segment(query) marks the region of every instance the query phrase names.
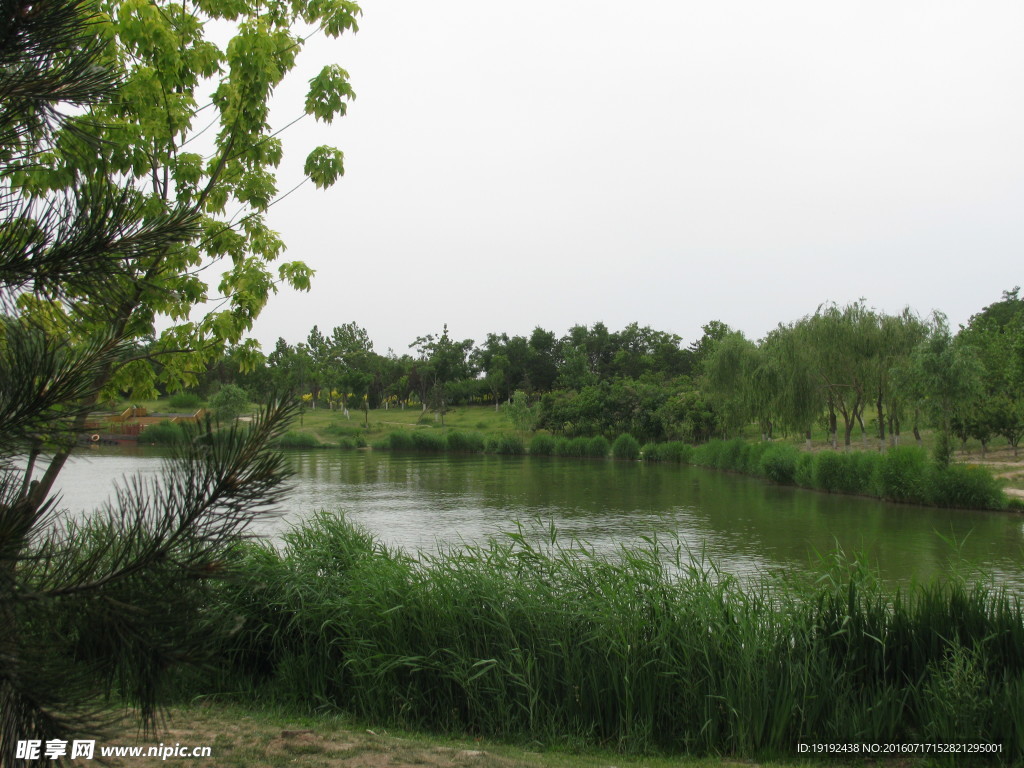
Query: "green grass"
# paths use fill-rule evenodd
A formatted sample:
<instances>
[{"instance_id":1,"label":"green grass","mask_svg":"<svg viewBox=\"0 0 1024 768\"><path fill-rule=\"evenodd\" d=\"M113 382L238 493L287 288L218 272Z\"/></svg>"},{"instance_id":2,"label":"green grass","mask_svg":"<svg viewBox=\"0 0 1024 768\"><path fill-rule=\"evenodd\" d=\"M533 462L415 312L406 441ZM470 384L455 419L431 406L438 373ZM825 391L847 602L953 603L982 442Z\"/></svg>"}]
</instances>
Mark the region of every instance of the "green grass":
<instances>
[{"instance_id":1,"label":"green grass","mask_svg":"<svg viewBox=\"0 0 1024 768\"><path fill-rule=\"evenodd\" d=\"M989 742L1001 744L1005 762L1024 760L1024 616L1020 603L1000 591L952 577L889 594L860 562L835 557L829 577L816 583L738 582L677 552L667 558L653 545L607 558L549 532L540 547L520 530L483 545L456 547L416 561L386 547L342 518L322 513L286 536L283 552L264 544L248 547L240 579L222 586L216 611L240 630L221 652L218 677L203 680L206 691L235 690L249 699L309 708L340 708L358 718L387 725L547 743L570 742L613 747L626 752L656 751L749 758L791 757L798 742Z\"/></svg>"}]
</instances>

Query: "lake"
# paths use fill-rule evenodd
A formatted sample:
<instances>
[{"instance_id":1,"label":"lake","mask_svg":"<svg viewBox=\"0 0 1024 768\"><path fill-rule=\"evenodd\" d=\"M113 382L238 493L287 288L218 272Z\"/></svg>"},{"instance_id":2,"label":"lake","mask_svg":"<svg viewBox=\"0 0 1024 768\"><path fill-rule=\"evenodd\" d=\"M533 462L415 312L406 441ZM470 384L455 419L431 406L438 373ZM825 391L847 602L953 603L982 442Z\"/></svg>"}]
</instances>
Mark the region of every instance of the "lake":
<instances>
[{"instance_id":1,"label":"lake","mask_svg":"<svg viewBox=\"0 0 1024 768\"><path fill-rule=\"evenodd\" d=\"M607 553L655 536L661 542L676 541L697 556L703 555L727 572L743 576L764 572L819 573L825 569L819 557L840 547L848 553L863 552L889 583L903 583L945 572L954 556L991 573L1016 590L1024 591L1024 517L1015 514L925 508L777 486L758 479L686 466L546 457L411 455L369 451L288 451L294 469L293 490L279 517L259 523L258 531L273 538L318 509L343 511L387 543L412 551L481 540L516 528L516 521L523 521L531 535L541 538L552 521L563 538L576 537ZM96 448L75 457L60 478L64 506L72 510L90 509L105 499L114 480L130 473L158 474L162 460L155 449Z\"/></svg>"}]
</instances>

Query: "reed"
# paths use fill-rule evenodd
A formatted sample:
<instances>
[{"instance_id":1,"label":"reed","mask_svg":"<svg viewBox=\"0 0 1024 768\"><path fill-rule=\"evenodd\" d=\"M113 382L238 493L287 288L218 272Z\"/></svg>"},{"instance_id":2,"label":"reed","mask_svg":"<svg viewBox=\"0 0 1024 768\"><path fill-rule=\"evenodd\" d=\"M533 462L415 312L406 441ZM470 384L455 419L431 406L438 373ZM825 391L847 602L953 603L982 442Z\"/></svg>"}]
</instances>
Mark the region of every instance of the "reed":
<instances>
[{"instance_id":1,"label":"reed","mask_svg":"<svg viewBox=\"0 0 1024 768\"><path fill-rule=\"evenodd\" d=\"M312 434L295 431L288 431L276 442L275 447L289 449L313 449L323 447L319 440Z\"/></svg>"},{"instance_id":2,"label":"reed","mask_svg":"<svg viewBox=\"0 0 1024 768\"><path fill-rule=\"evenodd\" d=\"M446 436L446 446L448 451L462 453L482 453L485 449L485 441L484 436L476 432L465 432L451 431Z\"/></svg>"},{"instance_id":3,"label":"reed","mask_svg":"<svg viewBox=\"0 0 1024 768\"><path fill-rule=\"evenodd\" d=\"M693 463L692 458L695 448L688 444L677 441L662 443L646 443L642 449L642 455L645 461L660 462Z\"/></svg>"},{"instance_id":4,"label":"reed","mask_svg":"<svg viewBox=\"0 0 1024 768\"><path fill-rule=\"evenodd\" d=\"M411 433L411 437L412 449L419 452L426 452L435 453L444 452L446 448L446 441L444 435L425 430L416 430Z\"/></svg>"},{"instance_id":5,"label":"reed","mask_svg":"<svg viewBox=\"0 0 1024 768\"><path fill-rule=\"evenodd\" d=\"M884 454L868 451L806 453L789 444L766 442L747 443L739 438L727 441L716 440L684 451L672 443L644 446L644 458L654 461L670 460L676 455L681 462L762 477L778 483L790 484L832 493L867 495L898 502L944 507L980 509L1008 509L1010 504L997 480L986 467L959 464L943 465L935 463L923 449L915 446L895 447Z\"/></svg>"},{"instance_id":6,"label":"reed","mask_svg":"<svg viewBox=\"0 0 1024 768\"><path fill-rule=\"evenodd\" d=\"M141 445L145 444L154 445L171 445L183 441L186 436L180 425L171 421L165 420L150 425L139 435L138 442Z\"/></svg>"},{"instance_id":7,"label":"reed","mask_svg":"<svg viewBox=\"0 0 1024 768\"><path fill-rule=\"evenodd\" d=\"M584 458L589 455L589 439L584 437L578 437L574 438L560 438L556 444L555 449L555 455L567 457Z\"/></svg>"},{"instance_id":8,"label":"reed","mask_svg":"<svg viewBox=\"0 0 1024 768\"><path fill-rule=\"evenodd\" d=\"M529 444L529 454L534 455L553 456L555 453L557 442L555 438L549 434L539 433L533 436Z\"/></svg>"},{"instance_id":9,"label":"reed","mask_svg":"<svg viewBox=\"0 0 1024 768\"><path fill-rule=\"evenodd\" d=\"M487 453L503 455L521 455L526 453L526 448L522 441L518 436L512 435L499 435L490 437L486 440L484 451Z\"/></svg>"},{"instance_id":10,"label":"reed","mask_svg":"<svg viewBox=\"0 0 1024 768\"><path fill-rule=\"evenodd\" d=\"M586 456L593 458L607 458L611 447L609 442L604 436L596 436L589 439L586 449Z\"/></svg>"},{"instance_id":11,"label":"reed","mask_svg":"<svg viewBox=\"0 0 1024 768\"><path fill-rule=\"evenodd\" d=\"M1024 759L1024 613L1019 602L1004 592L955 577L890 593L861 563L834 556L828 578L813 583L739 582L707 565L651 544L606 558L577 541L563 542L552 529L537 537L522 528L481 545L460 545L416 560L384 546L340 516L321 514L286 535L281 551L263 543L245 548L240 579L222 585L212 615L240 628L223 651L220 675L205 682L208 688L308 706L340 707L366 720L434 730L531 739L543 743L568 739L633 751L656 749L757 758L791 754L797 742L989 742L1002 744L1006 763Z\"/></svg>"},{"instance_id":12,"label":"reed","mask_svg":"<svg viewBox=\"0 0 1024 768\"><path fill-rule=\"evenodd\" d=\"M639 458L640 454L640 444L632 435L624 433L618 436L612 445L611 450L614 458L622 460L635 460Z\"/></svg>"}]
</instances>

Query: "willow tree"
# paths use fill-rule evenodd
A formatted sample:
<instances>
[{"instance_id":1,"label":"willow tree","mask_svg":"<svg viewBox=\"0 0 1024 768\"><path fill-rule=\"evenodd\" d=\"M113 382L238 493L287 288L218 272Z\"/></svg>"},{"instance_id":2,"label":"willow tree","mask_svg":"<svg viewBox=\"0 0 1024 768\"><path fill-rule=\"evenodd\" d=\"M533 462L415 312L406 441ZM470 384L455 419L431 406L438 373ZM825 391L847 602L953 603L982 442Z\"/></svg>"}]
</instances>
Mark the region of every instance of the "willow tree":
<instances>
[{"instance_id":1,"label":"willow tree","mask_svg":"<svg viewBox=\"0 0 1024 768\"><path fill-rule=\"evenodd\" d=\"M871 383L876 413L879 449L884 451L886 446L886 427L891 445L899 445L902 420L909 402L911 393L901 384L901 372L906 370L911 363L912 352L927 336L927 326L918 315L906 307L899 315L880 315L878 331L874 338L877 343L874 357Z\"/></svg>"},{"instance_id":2,"label":"willow tree","mask_svg":"<svg viewBox=\"0 0 1024 768\"><path fill-rule=\"evenodd\" d=\"M116 97L116 79L106 66L109 42L98 32L106 23L85 0L0 0L0 382L0 663L0 766L55 765L25 742L99 736L105 716L97 714L107 696L115 690L151 724L165 688L184 663L201 661L217 632L204 621L210 580L227 572L236 544L252 517L276 504L286 475L281 458L266 448L283 430L291 410L274 404L247 431L229 430L215 436L208 427L197 428L170 459L159 482L129 480L113 490L112 499L85 520L61 514L45 483L34 480L33 469L43 455L68 453L78 427L102 388L135 347L129 325L104 325L105 307L125 301L125 287L139 274L139 262L151 265L197 238L203 217L192 201L169 201L156 209L122 174L106 171L78 176L59 189L23 185L29 168L54 154L54 140L84 125L70 116Z\"/></svg>"},{"instance_id":3,"label":"willow tree","mask_svg":"<svg viewBox=\"0 0 1024 768\"><path fill-rule=\"evenodd\" d=\"M729 414L729 421L733 427L752 420L757 422L764 440L771 438L773 426L778 414L778 401L783 374L768 355L754 343L738 332L733 332L719 340L703 364L706 388L718 401L724 413Z\"/></svg>"},{"instance_id":4,"label":"willow tree","mask_svg":"<svg viewBox=\"0 0 1024 768\"><path fill-rule=\"evenodd\" d=\"M797 324L781 326L769 333L762 343L762 350L778 373L779 390L776 403L779 415L785 425L803 434L808 448L811 446L813 424L824 413L825 405L820 381L814 370L814 350L802 337L802 327Z\"/></svg>"},{"instance_id":5,"label":"willow tree","mask_svg":"<svg viewBox=\"0 0 1024 768\"><path fill-rule=\"evenodd\" d=\"M800 333L812 351L814 371L822 386L829 417L829 434L833 447L837 447L837 414L842 416L844 424L844 448L850 450L852 430L857 422L863 426L862 414L867 402L866 398L873 350L871 334L875 325L874 314L859 302L840 308L834 304L822 305L815 314L800 321Z\"/></svg>"}]
</instances>

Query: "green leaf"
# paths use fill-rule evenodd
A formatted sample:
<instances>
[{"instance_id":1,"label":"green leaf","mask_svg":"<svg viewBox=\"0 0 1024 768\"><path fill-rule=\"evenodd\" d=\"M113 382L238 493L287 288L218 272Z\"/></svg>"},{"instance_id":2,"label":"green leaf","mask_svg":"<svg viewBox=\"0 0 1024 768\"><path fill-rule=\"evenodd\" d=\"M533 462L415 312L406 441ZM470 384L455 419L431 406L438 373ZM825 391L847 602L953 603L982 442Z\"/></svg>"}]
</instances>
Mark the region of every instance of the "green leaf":
<instances>
[{"instance_id":1,"label":"green leaf","mask_svg":"<svg viewBox=\"0 0 1024 768\"><path fill-rule=\"evenodd\" d=\"M348 81L348 72L336 65L325 66L317 76L310 80L310 87L305 104L305 110L307 114L312 114L318 120L330 123L337 114L344 115L346 111L346 105L345 101L354 99L355 95Z\"/></svg>"},{"instance_id":2,"label":"green leaf","mask_svg":"<svg viewBox=\"0 0 1024 768\"><path fill-rule=\"evenodd\" d=\"M325 188L331 186L344 173L343 160L343 154L340 150L324 145L315 148L308 156L304 166L304 172L314 183L319 188Z\"/></svg>"}]
</instances>

